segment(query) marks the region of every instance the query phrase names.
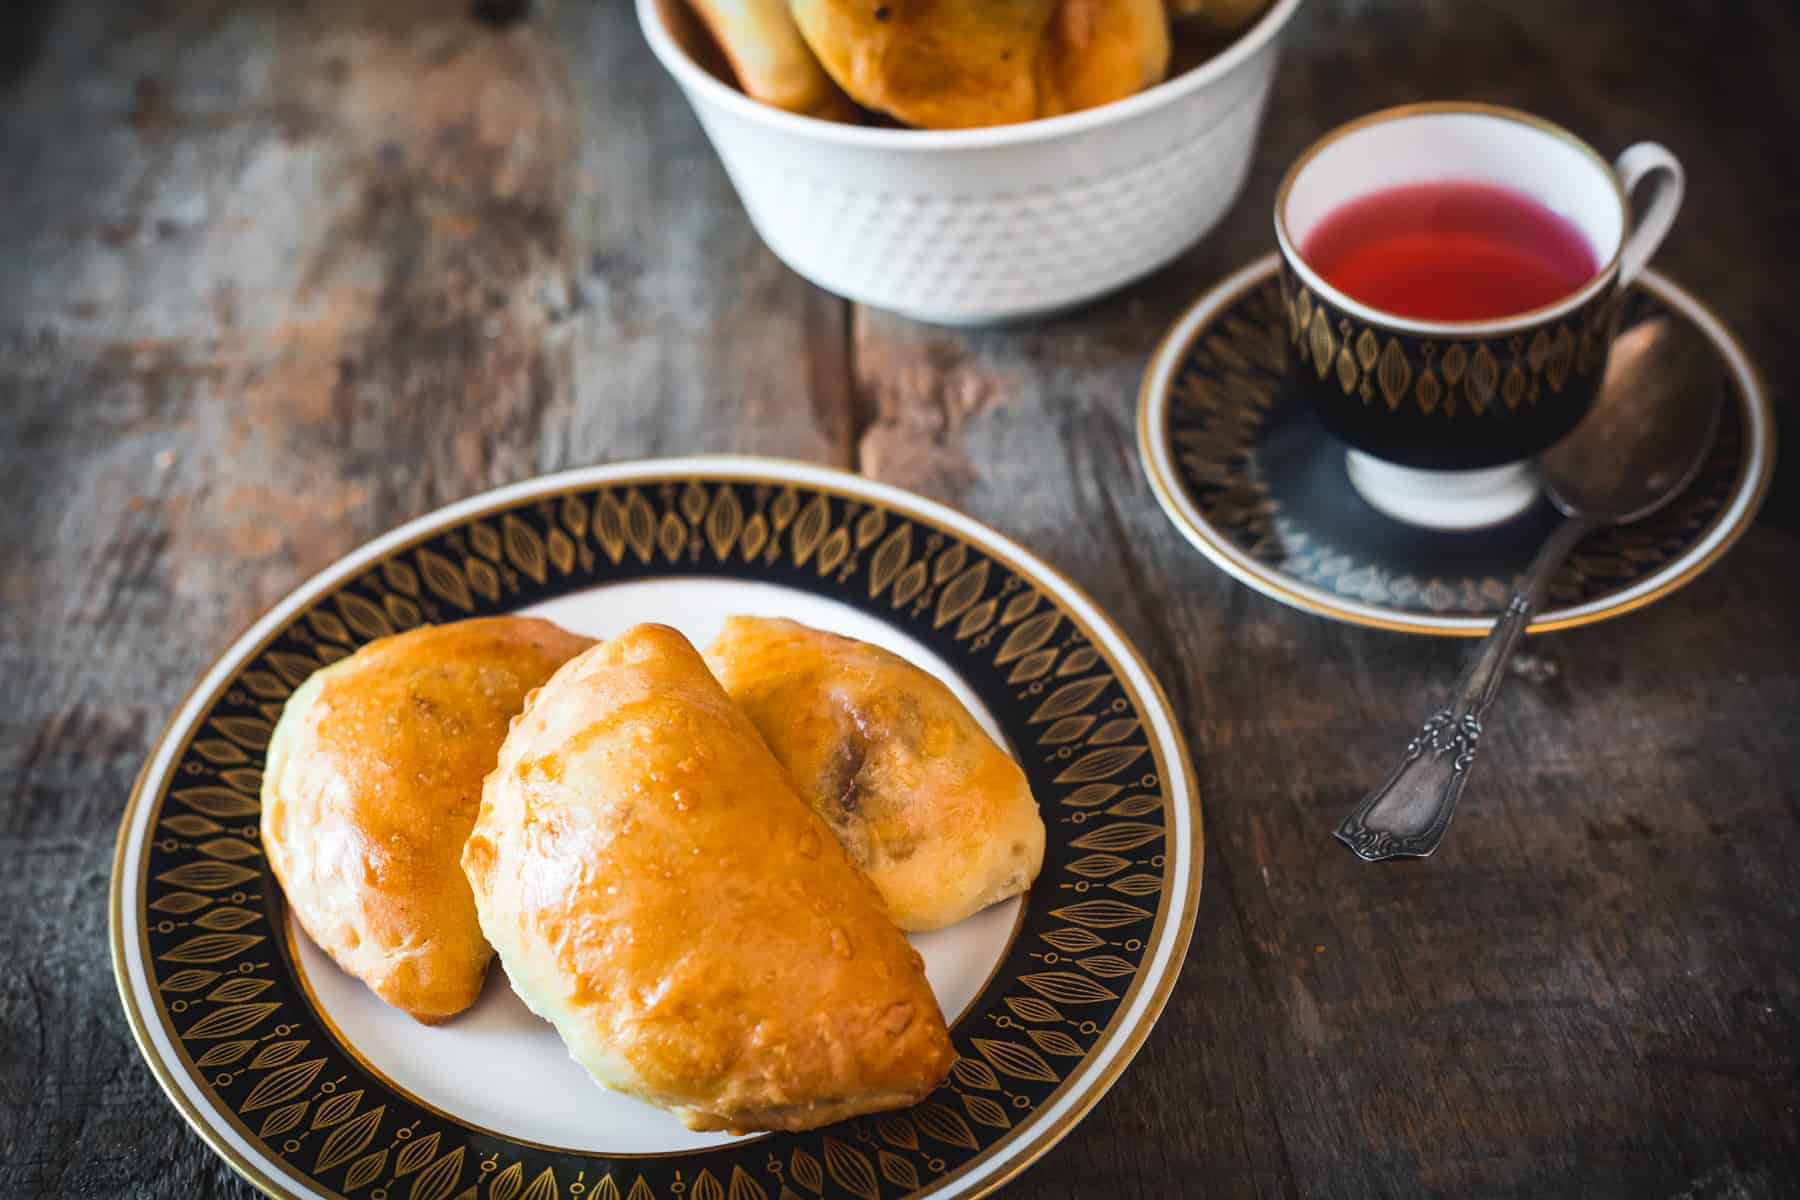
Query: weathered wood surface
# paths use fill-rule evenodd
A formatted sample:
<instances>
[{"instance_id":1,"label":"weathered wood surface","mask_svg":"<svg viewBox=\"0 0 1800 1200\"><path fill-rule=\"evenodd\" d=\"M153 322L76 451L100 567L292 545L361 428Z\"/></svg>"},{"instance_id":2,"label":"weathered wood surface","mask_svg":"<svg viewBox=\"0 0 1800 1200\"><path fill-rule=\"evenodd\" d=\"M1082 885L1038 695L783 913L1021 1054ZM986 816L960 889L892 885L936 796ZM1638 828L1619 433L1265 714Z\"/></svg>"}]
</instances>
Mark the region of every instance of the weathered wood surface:
<instances>
[{"instance_id":1,"label":"weathered wood surface","mask_svg":"<svg viewBox=\"0 0 1800 1200\"><path fill-rule=\"evenodd\" d=\"M0 714L0 956L0 1195L248 1196L183 1124L139 1061L118 1009L106 955L104 906L116 819L148 744L190 682L253 616L314 570L395 522L484 487L572 464L731 448L837 462L949 499L1036 548L1092 592L1158 664L1192 739L1209 826L1207 874L1196 946L1164 1020L1122 1083L1013 1193L1044 1196L1785 1196L1800 1187L1800 549L1790 468L1757 529L1701 582L1631 619L1544 640L1547 679L1513 683L1456 833L1429 865L1375 870L1354 863L1324 832L1463 658L1467 648L1330 625L1251 595L1205 565L1162 520L1134 463L1136 380L1159 333L1199 288L1268 245L1266 207L1284 162L1328 124L1389 102L1454 94L1522 104L1569 123L1607 150L1652 135L1690 167L1689 205L1660 262L1716 305L1756 352L1786 408L1800 379L1800 305L1786 271L1800 256L1800 173L1787 143L1800 108L1800 17L1778 0L1719 9L1674 3L1313 0L1296 24L1250 187L1221 230L1159 276L1078 314L1036 328L967 334L925 329L837 302L791 276L759 245L685 105L642 47L624 0L543 5L407 0L403 3L28 0L0 19L0 666L9 702Z\"/></svg>"}]
</instances>

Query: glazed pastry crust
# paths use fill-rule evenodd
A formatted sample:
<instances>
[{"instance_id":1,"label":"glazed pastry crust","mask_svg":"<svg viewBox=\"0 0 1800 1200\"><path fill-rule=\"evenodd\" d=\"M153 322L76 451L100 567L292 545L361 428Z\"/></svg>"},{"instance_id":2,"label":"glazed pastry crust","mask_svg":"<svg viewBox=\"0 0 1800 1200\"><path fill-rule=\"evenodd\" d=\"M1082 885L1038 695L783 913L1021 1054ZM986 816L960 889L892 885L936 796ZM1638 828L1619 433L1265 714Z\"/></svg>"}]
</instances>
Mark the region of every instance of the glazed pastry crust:
<instances>
[{"instance_id":1,"label":"glazed pastry crust","mask_svg":"<svg viewBox=\"0 0 1800 1200\"><path fill-rule=\"evenodd\" d=\"M263 848L297 918L314 942L385 1001L426 1024L441 1021L468 1007L478 995L492 953L479 932L472 896L457 863L477 810L482 780L492 767L511 718L523 707L526 693L546 680L564 661L593 643L537 618L502 617L422 627L368 644L349 657L314 673L289 699L271 739L264 771L261 820Z\"/></svg>"},{"instance_id":2,"label":"glazed pastry crust","mask_svg":"<svg viewBox=\"0 0 1800 1200\"><path fill-rule=\"evenodd\" d=\"M827 73L858 103L913 126L938 129L996 125L1030 120L1040 115L1035 70L1040 47L1059 0L885 0L792 0L792 13L801 33Z\"/></svg>"},{"instance_id":3,"label":"glazed pastry crust","mask_svg":"<svg viewBox=\"0 0 1800 1200\"><path fill-rule=\"evenodd\" d=\"M1027 889L1041 867L1046 832L1022 770L986 733L955 695L937 678L884 649L781 618L731 617L707 652L708 664L857 864L881 892L893 920L908 931L939 929Z\"/></svg>"},{"instance_id":4,"label":"glazed pastry crust","mask_svg":"<svg viewBox=\"0 0 1800 1200\"><path fill-rule=\"evenodd\" d=\"M687 0L690 7L706 27L732 67L740 87L750 97L780 109L830 120L852 122L859 116L853 104L822 69L796 28L787 0Z\"/></svg>"},{"instance_id":5,"label":"glazed pastry crust","mask_svg":"<svg viewBox=\"0 0 1800 1200\"><path fill-rule=\"evenodd\" d=\"M574 1057L604 1086L672 1110L690 1129L795 1130L918 1101L940 1082L955 1057L920 958L883 913L879 897L803 801L758 735L678 631L642 624L567 663L534 697L505 741L463 859L484 930L523 1001L557 1028Z\"/></svg>"},{"instance_id":6,"label":"glazed pastry crust","mask_svg":"<svg viewBox=\"0 0 1800 1200\"><path fill-rule=\"evenodd\" d=\"M1048 116L1087 109L1127 97L1165 79L1172 51L1164 0L1062 0L1046 37L1040 62L1041 115Z\"/></svg>"}]
</instances>

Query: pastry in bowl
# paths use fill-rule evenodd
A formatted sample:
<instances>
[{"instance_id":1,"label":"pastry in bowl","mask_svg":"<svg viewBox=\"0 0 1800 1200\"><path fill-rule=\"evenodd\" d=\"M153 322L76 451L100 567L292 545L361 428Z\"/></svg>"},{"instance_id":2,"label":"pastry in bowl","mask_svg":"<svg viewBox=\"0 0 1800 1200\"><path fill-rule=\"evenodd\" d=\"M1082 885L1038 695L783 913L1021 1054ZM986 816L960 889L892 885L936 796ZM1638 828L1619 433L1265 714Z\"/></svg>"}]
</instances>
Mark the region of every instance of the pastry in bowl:
<instances>
[{"instance_id":1,"label":"pastry in bowl","mask_svg":"<svg viewBox=\"0 0 1800 1200\"><path fill-rule=\"evenodd\" d=\"M1028 888L1041 867L1045 842L1043 821L1022 770L987 734L949 688L933 676L884 649L781 618L731 617L707 652L708 664L790 774L804 797L882 894L891 919L910 932L940 929Z\"/></svg>"},{"instance_id":2,"label":"pastry in bowl","mask_svg":"<svg viewBox=\"0 0 1800 1200\"><path fill-rule=\"evenodd\" d=\"M798 794L767 746L681 634L663 625L638 625L569 662L533 697L504 743L462 858L483 928L523 1002L555 1026L573 1056L602 1085L670 1110L692 1129L795 1130L916 1102L941 1082L955 1056L920 958L884 913L881 898Z\"/></svg>"},{"instance_id":3,"label":"pastry in bowl","mask_svg":"<svg viewBox=\"0 0 1800 1200\"><path fill-rule=\"evenodd\" d=\"M1164 0L1061 0L1045 39L1040 57L1040 115L1049 116L1091 108L1130 96L1163 80L1169 68L1171 45Z\"/></svg>"},{"instance_id":4,"label":"pastry in bowl","mask_svg":"<svg viewBox=\"0 0 1800 1200\"><path fill-rule=\"evenodd\" d=\"M1024 122L1041 115L1036 71L1039 51L1059 0L885 0L792 0L792 13L801 33L827 73L858 103L910 125L937 130Z\"/></svg>"},{"instance_id":5,"label":"pastry in bowl","mask_svg":"<svg viewBox=\"0 0 1800 1200\"><path fill-rule=\"evenodd\" d=\"M729 63L740 87L751 97L776 108L829 120L856 121L861 114L825 73L800 36L786 0L689 0L690 6L706 27Z\"/></svg>"},{"instance_id":6,"label":"pastry in bowl","mask_svg":"<svg viewBox=\"0 0 1800 1200\"><path fill-rule=\"evenodd\" d=\"M311 676L290 697L270 741L263 777L261 823L263 849L294 913L315 943L383 1000L425 1023L437 1023L465 1009L478 997L492 954L479 930L473 898L457 864L478 808L484 780L524 699L564 662L593 643L540 619L502 616L419 628L373 642Z\"/></svg>"}]
</instances>

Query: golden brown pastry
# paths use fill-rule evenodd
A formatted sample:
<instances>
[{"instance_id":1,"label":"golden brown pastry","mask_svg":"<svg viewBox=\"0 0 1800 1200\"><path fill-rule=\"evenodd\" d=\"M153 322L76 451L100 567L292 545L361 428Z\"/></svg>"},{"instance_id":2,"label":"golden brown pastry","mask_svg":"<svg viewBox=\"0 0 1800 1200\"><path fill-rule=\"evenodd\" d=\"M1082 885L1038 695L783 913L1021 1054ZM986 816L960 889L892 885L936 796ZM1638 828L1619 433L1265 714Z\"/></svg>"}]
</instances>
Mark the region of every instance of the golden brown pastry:
<instances>
[{"instance_id":1,"label":"golden brown pastry","mask_svg":"<svg viewBox=\"0 0 1800 1200\"><path fill-rule=\"evenodd\" d=\"M532 699L503 746L462 859L484 930L524 1003L555 1026L575 1058L604 1086L669 1109L693 1129L803 1129L857 1114L912 1104L939 1084L955 1057L920 958L882 911L880 897L850 862L687 640L665 625L639 625L568 663Z\"/></svg>"},{"instance_id":2,"label":"golden brown pastry","mask_svg":"<svg viewBox=\"0 0 1800 1200\"><path fill-rule=\"evenodd\" d=\"M535 618L501 617L427 626L373 642L311 676L291 696L271 738L263 777L261 823L264 852L303 928L344 970L362 980L383 1000L427 1024L442 1021L469 1006L479 993L492 952L481 936L469 887L457 864L478 808L482 783L526 694L592 641Z\"/></svg>"},{"instance_id":3,"label":"golden brown pastry","mask_svg":"<svg viewBox=\"0 0 1800 1200\"><path fill-rule=\"evenodd\" d=\"M707 28L731 66L740 87L748 96L782 110L838 121L855 121L859 115L854 105L825 73L797 31L787 0L688 0L689 6Z\"/></svg>"},{"instance_id":4,"label":"golden brown pastry","mask_svg":"<svg viewBox=\"0 0 1800 1200\"><path fill-rule=\"evenodd\" d=\"M1172 20L1192 23L1219 33L1233 33L1246 28L1256 20L1268 6L1268 0L1167 0L1169 13Z\"/></svg>"},{"instance_id":5,"label":"golden brown pastry","mask_svg":"<svg viewBox=\"0 0 1800 1200\"><path fill-rule=\"evenodd\" d=\"M791 10L800 32L828 74L858 103L911 125L938 129L996 125L1029 120L1042 115L1036 74L1038 53L1059 0L792 0Z\"/></svg>"},{"instance_id":6,"label":"golden brown pastry","mask_svg":"<svg viewBox=\"0 0 1800 1200\"><path fill-rule=\"evenodd\" d=\"M1040 59L1040 115L1048 116L1090 108L1129 96L1163 80L1168 70L1171 45L1163 0L1062 0L1047 34Z\"/></svg>"},{"instance_id":7,"label":"golden brown pastry","mask_svg":"<svg viewBox=\"0 0 1800 1200\"><path fill-rule=\"evenodd\" d=\"M1043 822L1022 770L986 733L943 682L884 649L782 619L731 617L707 653L707 662L848 853L881 892L893 921L912 932L941 928L1027 889L1042 865L1045 837Z\"/></svg>"}]
</instances>

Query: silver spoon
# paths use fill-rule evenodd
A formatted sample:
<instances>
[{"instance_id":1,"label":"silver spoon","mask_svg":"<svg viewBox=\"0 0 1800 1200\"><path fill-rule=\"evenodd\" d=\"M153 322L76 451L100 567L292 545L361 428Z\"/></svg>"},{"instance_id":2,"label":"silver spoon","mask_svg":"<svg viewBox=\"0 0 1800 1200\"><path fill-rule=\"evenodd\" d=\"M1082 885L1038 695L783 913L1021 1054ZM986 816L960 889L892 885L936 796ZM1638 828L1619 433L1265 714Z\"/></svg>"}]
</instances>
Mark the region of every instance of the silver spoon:
<instances>
[{"instance_id":1,"label":"silver spoon","mask_svg":"<svg viewBox=\"0 0 1800 1200\"><path fill-rule=\"evenodd\" d=\"M1596 530L1637 521L1657 511L1685 489L1703 463L1717 428L1721 394L1716 379L1704 374L1708 348L1696 329L1657 317L1633 327L1616 338L1596 403L1575 431L1540 457L1541 478L1551 502L1567 517L1547 539L1447 705L1429 716L1386 781L1366 797L1337 827L1335 835L1365 861L1430 856L1443 838L1467 779L1488 710L1496 698L1508 664L1561 562L1583 537Z\"/></svg>"}]
</instances>

